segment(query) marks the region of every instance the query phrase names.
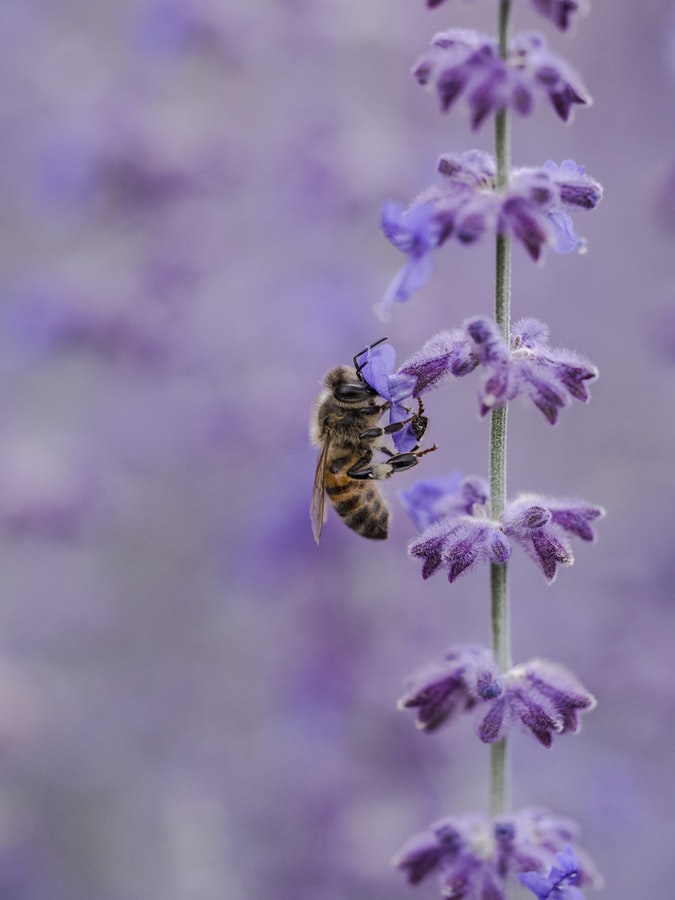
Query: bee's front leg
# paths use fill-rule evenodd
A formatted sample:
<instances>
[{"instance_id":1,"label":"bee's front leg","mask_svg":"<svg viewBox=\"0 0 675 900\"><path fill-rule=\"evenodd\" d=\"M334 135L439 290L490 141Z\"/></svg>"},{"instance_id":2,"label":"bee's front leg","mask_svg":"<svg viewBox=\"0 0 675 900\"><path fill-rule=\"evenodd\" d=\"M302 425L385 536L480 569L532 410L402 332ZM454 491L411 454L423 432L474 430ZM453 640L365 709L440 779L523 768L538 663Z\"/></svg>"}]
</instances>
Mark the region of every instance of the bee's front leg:
<instances>
[{"instance_id":1,"label":"bee's front leg","mask_svg":"<svg viewBox=\"0 0 675 900\"><path fill-rule=\"evenodd\" d=\"M364 440L373 440L378 437L391 434L397 432L410 425L418 441L420 441L426 430L428 423L427 417L423 415L424 411L422 401L418 399L418 412L407 418L401 421L392 423L383 427L374 427L363 432L358 436Z\"/></svg>"}]
</instances>

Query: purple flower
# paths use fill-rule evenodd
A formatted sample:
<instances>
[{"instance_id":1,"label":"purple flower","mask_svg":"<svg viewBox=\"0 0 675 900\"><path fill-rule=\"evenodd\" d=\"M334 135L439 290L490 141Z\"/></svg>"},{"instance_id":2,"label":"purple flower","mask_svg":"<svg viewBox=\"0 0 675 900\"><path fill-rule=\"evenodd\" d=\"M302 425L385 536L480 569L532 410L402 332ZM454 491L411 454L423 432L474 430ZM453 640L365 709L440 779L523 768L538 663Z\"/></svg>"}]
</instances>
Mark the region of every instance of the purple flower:
<instances>
[{"instance_id":1,"label":"purple flower","mask_svg":"<svg viewBox=\"0 0 675 900\"><path fill-rule=\"evenodd\" d=\"M516 666L504 675L504 691L491 705L478 727L479 738L486 743L494 743L506 735L512 726L516 724L533 735L544 747L550 747L555 734L577 733L580 727L579 713L595 708L596 700L569 671L560 665L540 660L533 660L527 663Z\"/></svg>"},{"instance_id":2,"label":"purple flower","mask_svg":"<svg viewBox=\"0 0 675 900\"><path fill-rule=\"evenodd\" d=\"M574 18L578 15L587 13L589 6L588 0L529 0L530 4L543 16L563 31L567 30L574 24Z\"/></svg>"},{"instance_id":3,"label":"purple flower","mask_svg":"<svg viewBox=\"0 0 675 900\"><path fill-rule=\"evenodd\" d=\"M476 563L485 562L503 563L508 559L511 549L498 524L487 517L488 488L486 482L479 478L466 478L457 485L457 476L444 482L439 479L419 482L409 491L404 494L406 507L416 522L429 524L417 540L409 546L409 554L423 560L422 576L425 580L441 568L446 569L451 583Z\"/></svg>"},{"instance_id":4,"label":"purple flower","mask_svg":"<svg viewBox=\"0 0 675 900\"><path fill-rule=\"evenodd\" d=\"M416 204L405 210L397 203L389 202L383 207L382 218L382 228L386 237L400 250L408 256L407 262L391 281L382 299L376 306L376 312L384 319L388 317L390 307L393 303L406 301L412 293L425 285L430 278L433 271L433 259L431 252L438 243L438 223L435 219L433 208L425 203Z\"/></svg>"},{"instance_id":5,"label":"purple flower","mask_svg":"<svg viewBox=\"0 0 675 900\"><path fill-rule=\"evenodd\" d=\"M528 0L536 11L563 31L570 29L575 21L575 17L588 11L588 0ZM445 0L426 0L427 7L431 9L441 5Z\"/></svg>"},{"instance_id":6,"label":"purple flower","mask_svg":"<svg viewBox=\"0 0 675 900\"><path fill-rule=\"evenodd\" d=\"M490 113L514 105L512 96L513 90L508 65L499 57L497 40L476 31L465 29L454 29L438 34L433 38L430 51L417 62L413 70L413 75L421 85L428 86L438 94L442 111L447 112L462 94L466 97L471 113L471 125L475 131Z\"/></svg>"},{"instance_id":7,"label":"purple flower","mask_svg":"<svg viewBox=\"0 0 675 900\"><path fill-rule=\"evenodd\" d=\"M601 887L602 880L592 861L578 845L578 828L575 823L553 815L544 810L527 808L518 812L491 820L480 816L449 816L436 821L426 830L410 839L393 859L393 865L405 874L409 885L417 884L432 874L439 876L442 896L475 900L504 900L508 882L517 878L522 872L543 874L554 866L562 872L572 871L566 853L574 853L578 884ZM565 855L564 859L557 857L562 851Z\"/></svg>"},{"instance_id":8,"label":"purple flower","mask_svg":"<svg viewBox=\"0 0 675 900\"><path fill-rule=\"evenodd\" d=\"M516 35L511 44L509 61L522 80L529 86L545 94L558 116L565 122L570 120L573 107L577 105L589 105L592 101L577 73L564 61L549 51L545 38L537 32L524 32Z\"/></svg>"},{"instance_id":9,"label":"purple flower","mask_svg":"<svg viewBox=\"0 0 675 900\"><path fill-rule=\"evenodd\" d=\"M479 816L468 816L458 817L448 816L432 824L428 830L415 836L406 843L392 861L394 866L405 873L408 883L415 885L434 872L441 876L443 896L469 898L493 897L497 900L504 898L504 878L497 872L492 845L492 824ZM480 891L487 879L493 882L494 890L492 894Z\"/></svg>"},{"instance_id":10,"label":"purple flower","mask_svg":"<svg viewBox=\"0 0 675 900\"><path fill-rule=\"evenodd\" d=\"M448 580L451 584L462 574L477 563L489 562L499 564L506 562L512 550L497 524L488 520L478 520L470 516L463 516L455 518L447 517L443 520L429 527L416 542L410 545L409 551L411 556L423 559L422 575L425 580L441 568L445 568L448 573Z\"/></svg>"},{"instance_id":11,"label":"purple flower","mask_svg":"<svg viewBox=\"0 0 675 900\"><path fill-rule=\"evenodd\" d=\"M431 732L458 714L469 711L482 702L493 699L501 694L502 688L499 673L490 651L482 647L469 645L452 648L447 654L443 663L430 666L418 672L408 680L405 693L398 702L399 709L418 709L416 724L422 731Z\"/></svg>"},{"instance_id":12,"label":"purple flower","mask_svg":"<svg viewBox=\"0 0 675 900\"><path fill-rule=\"evenodd\" d=\"M432 275L432 252L451 238L462 244L474 243L489 231L509 235L522 246L534 261L539 261L547 247L561 253L584 249L585 243L575 234L569 213L593 209L602 199L602 186L585 174L585 169L569 159L558 165L550 161L539 167L514 169L504 190L496 189L494 159L488 154L475 149L461 154L444 154L437 165L442 180L422 193L406 211L394 203L386 204L383 214L383 231L390 241L409 258L392 281L376 309L384 317L394 302L403 302Z\"/></svg>"},{"instance_id":13,"label":"purple flower","mask_svg":"<svg viewBox=\"0 0 675 900\"><path fill-rule=\"evenodd\" d=\"M473 371L480 362L463 328L440 332L425 343L421 349L409 357L401 366L400 373L415 377L416 383L412 396L417 397L423 393L444 383L452 377L461 377Z\"/></svg>"},{"instance_id":14,"label":"purple flower","mask_svg":"<svg viewBox=\"0 0 675 900\"><path fill-rule=\"evenodd\" d=\"M419 530L422 531L447 513L447 504L448 498L457 496L462 483L462 476L458 473L454 473L448 476L437 476L417 482L408 490L399 492L399 498L404 508Z\"/></svg>"},{"instance_id":15,"label":"purple flower","mask_svg":"<svg viewBox=\"0 0 675 900\"><path fill-rule=\"evenodd\" d=\"M389 344L381 341L378 345L367 347L362 356L360 372L363 378L381 397L389 402L390 424L401 422L410 417L409 408L404 405L403 401L411 397L416 384L415 378L410 375L395 372L395 349ZM418 439L410 425L392 433L393 442L399 452L411 451L418 443Z\"/></svg>"},{"instance_id":16,"label":"purple flower","mask_svg":"<svg viewBox=\"0 0 675 900\"><path fill-rule=\"evenodd\" d=\"M562 205L573 211L581 209L592 210L598 205L602 198L602 187L586 175L584 166L576 164L574 160L566 159L559 165L549 159L542 168L547 172L558 189L560 200Z\"/></svg>"},{"instance_id":17,"label":"purple flower","mask_svg":"<svg viewBox=\"0 0 675 900\"><path fill-rule=\"evenodd\" d=\"M571 847L567 847L555 854L554 863L548 876L546 877L536 872L528 872L519 874L519 880L537 896L538 900L548 900L553 897L563 900L584 900L584 894L578 886L581 878L580 866Z\"/></svg>"},{"instance_id":18,"label":"purple flower","mask_svg":"<svg viewBox=\"0 0 675 900\"><path fill-rule=\"evenodd\" d=\"M413 75L421 85L428 87L438 95L442 112L447 112L461 96L465 98L470 111L472 129L476 131L488 116L509 108L521 115L528 115L533 111L537 94L546 97L559 117L568 122L573 105L590 103L590 98L579 78L567 64L549 51L545 38L535 32L518 34L513 40L507 60L500 59L497 39L475 31L466 29L452 29L434 35L429 52L420 58L413 69Z\"/></svg>"},{"instance_id":19,"label":"purple flower","mask_svg":"<svg viewBox=\"0 0 675 900\"><path fill-rule=\"evenodd\" d=\"M502 517L502 523L504 534L521 545L542 571L549 584L556 578L558 565L569 566L575 561L570 548L568 534L586 541L592 541L596 538L590 523L605 514L602 508L589 505L582 501L553 499L527 494L519 497L508 505Z\"/></svg>"},{"instance_id":20,"label":"purple flower","mask_svg":"<svg viewBox=\"0 0 675 900\"><path fill-rule=\"evenodd\" d=\"M528 872L544 874L555 864L555 855L565 848L572 849L578 860L579 883L596 888L602 887L603 879L592 860L579 845L579 826L572 820L557 816L542 808L526 808L514 814L502 816L495 820L495 836L497 844L498 863L502 871L519 878L522 873Z\"/></svg>"},{"instance_id":21,"label":"purple flower","mask_svg":"<svg viewBox=\"0 0 675 900\"><path fill-rule=\"evenodd\" d=\"M504 563L510 556L513 542L520 544L541 570L549 584L555 579L558 565L572 565L573 559L569 542L570 535L591 542L596 538L591 523L605 513L602 509L580 501L545 498L537 495L522 495L508 504L499 522L489 518L489 497L487 484L480 477L466 478L459 482L456 475L444 480L438 478L420 481L402 495L405 507L422 532L409 548L409 554L423 560L422 576L425 580L441 568L447 570L450 583L479 562Z\"/></svg>"},{"instance_id":22,"label":"purple flower","mask_svg":"<svg viewBox=\"0 0 675 900\"><path fill-rule=\"evenodd\" d=\"M602 188L600 184L587 176L584 167L576 164L573 160L565 160L559 165L549 160L541 167L525 167L513 170L502 206L500 231L510 234L521 243L534 261L539 261L544 248L548 246L556 252L563 253L585 249L585 242L575 234L569 213L594 209L602 199Z\"/></svg>"},{"instance_id":23,"label":"purple flower","mask_svg":"<svg viewBox=\"0 0 675 900\"><path fill-rule=\"evenodd\" d=\"M579 714L592 710L597 702L574 675L561 665L539 659L516 665L503 674L499 671L492 654L487 648L471 645L461 645L450 649L443 662L427 666L410 677L404 694L398 702L399 709L417 709L416 726L430 733L462 714L480 712L476 732L483 743L494 743L502 738L515 726L529 732L545 747L551 747L554 735L579 732L580 726Z\"/></svg>"},{"instance_id":24,"label":"purple flower","mask_svg":"<svg viewBox=\"0 0 675 900\"><path fill-rule=\"evenodd\" d=\"M466 322L465 329L474 346L474 352L485 372L480 391L480 413L483 415L524 393L552 424L556 424L559 412L574 398L584 403L591 399L585 383L597 378L597 369L576 353L562 349L549 348L547 326L535 319L524 319L514 324L511 349L507 348L498 326L490 319L480 317Z\"/></svg>"}]
</instances>

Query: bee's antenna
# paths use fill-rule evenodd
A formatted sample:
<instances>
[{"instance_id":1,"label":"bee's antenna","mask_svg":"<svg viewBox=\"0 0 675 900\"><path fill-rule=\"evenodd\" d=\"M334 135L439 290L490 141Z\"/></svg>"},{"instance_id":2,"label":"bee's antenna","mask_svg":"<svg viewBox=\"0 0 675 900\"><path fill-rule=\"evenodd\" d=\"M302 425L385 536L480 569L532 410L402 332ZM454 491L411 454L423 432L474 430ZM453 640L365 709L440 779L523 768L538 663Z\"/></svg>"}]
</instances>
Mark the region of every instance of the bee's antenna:
<instances>
[{"instance_id":1,"label":"bee's antenna","mask_svg":"<svg viewBox=\"0 0 675 900\"><path fill-rule=\"evenodd\" d=\"M354 367L358 375L360 376L361 371L365 363L358 363L359 358L365 354L369 350L375 347L384 342L389 338L384 337L369 345L357 354L355 356L353 360Z\"/></svg>"}]
</instances>

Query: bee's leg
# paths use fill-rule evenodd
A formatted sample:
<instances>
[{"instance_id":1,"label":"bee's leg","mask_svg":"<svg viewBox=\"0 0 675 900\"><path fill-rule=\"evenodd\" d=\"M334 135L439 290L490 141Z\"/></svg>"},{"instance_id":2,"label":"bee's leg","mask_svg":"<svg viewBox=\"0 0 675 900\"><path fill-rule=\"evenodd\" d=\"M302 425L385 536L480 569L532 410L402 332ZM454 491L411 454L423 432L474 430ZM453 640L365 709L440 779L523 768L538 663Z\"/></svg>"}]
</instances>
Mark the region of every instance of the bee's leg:
<instances>
[{"instance_id":1,"label":"bee's leg","mask_svg":"<svg viewBox=\"0 0 675 900\"><path fill-rule=\"evenodd\" d=\"M378 437L391 434L399 431L408 425L412 424L412 429L419 442L425 433L428 423L427 417L423 415L424 409L422 401L418 398L418 412L407 418L401 421L392 423L383 427L374 427L363 432L358 436L364 440L372 440Z\"/></svg>"},{"instance_id":2,"label":"bee's leg","mask_svg":"<svg viewBox=\"0 0 675 900\"><path fill-rule=\"evenodd\" d=\"M378 476L373 475L373 466L370 465L372 458L372 452L369 452L361 457L346 473L349 477L358 480L366 480L374 478Z\"/></svg>"},{"instance_id":3,"label":"bee's leg","mask_svg":"<svg viewBox=\"0 0 675 900\"><path fill-rule=\"evenodd\" d=\"M379 465L387 467L391 470L389 474L399 471L404 471L417 465L419 458L430 452L437 450L436 444L423 450L417 450L398 454L393 456L384 463ZM378 468L378 465L372 468Z\"/></svg>"},{"instance_id":4,"label":"bee's leg","mask_svg":"<svg viewBox=\"0 0 675 900\"><path fill-rule=\"evenodd\" d=\"M384 480L399 471L404 471L417 465L420 457L436 450L436 445L424 450L417 450L393 455L385 462L360 468L363 460L361 460L347 472L349 477L360 480Z\"/></svg>"}]
</instances>

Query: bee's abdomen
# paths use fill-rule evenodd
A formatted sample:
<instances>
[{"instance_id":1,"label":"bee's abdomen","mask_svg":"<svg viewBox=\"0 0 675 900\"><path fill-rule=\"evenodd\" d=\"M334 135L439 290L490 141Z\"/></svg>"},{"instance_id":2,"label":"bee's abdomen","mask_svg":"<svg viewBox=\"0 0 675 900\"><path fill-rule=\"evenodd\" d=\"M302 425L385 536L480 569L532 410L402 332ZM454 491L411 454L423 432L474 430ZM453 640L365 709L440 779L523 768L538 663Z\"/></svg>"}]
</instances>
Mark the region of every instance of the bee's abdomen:
<instances>
[{"instance_id":1,"label":"bee's abdomen","mask_svg":"<svg viewBox=\"0 0 675 900\"><path fill-rule=\"evenodd\" d=\"M326 491L337 513L349 527L357 533L367 538L379 540L386 539L388 532L389 508L376 487L366 482L357 482L347 476L327 480Z\"/></svg>"}]
</instances>

